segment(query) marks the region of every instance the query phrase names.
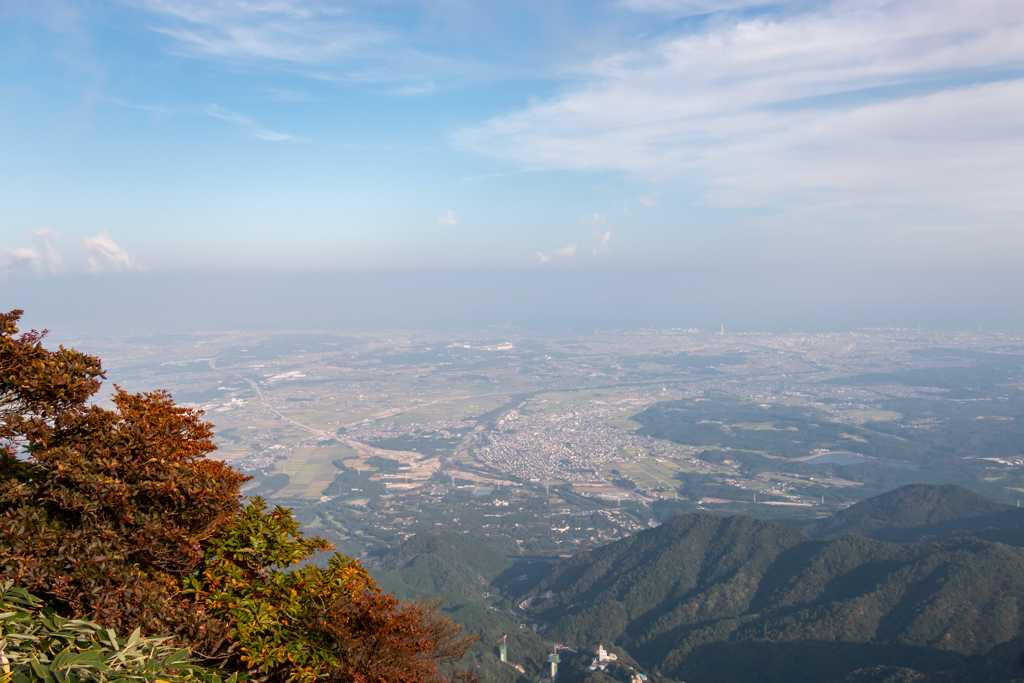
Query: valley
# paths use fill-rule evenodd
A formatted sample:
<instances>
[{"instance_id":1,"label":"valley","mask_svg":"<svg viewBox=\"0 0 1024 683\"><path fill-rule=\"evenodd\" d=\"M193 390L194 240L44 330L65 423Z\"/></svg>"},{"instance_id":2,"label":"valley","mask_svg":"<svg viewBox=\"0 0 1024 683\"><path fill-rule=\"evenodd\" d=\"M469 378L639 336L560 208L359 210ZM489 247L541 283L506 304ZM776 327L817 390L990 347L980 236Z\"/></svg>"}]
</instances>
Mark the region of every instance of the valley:
<instances>
[{"instance_id":1,"label":"valley","mask_svg":"<svg viewBox=\"0 0 1024 683\"><path fill-rule=\"evenodd\" d=\"M561 681L626 682L642 671L651 681L892 683L898 681L1016 681L1008 663L1023 645L1016 599L1022 584L1024 533L1017 501L1024 489L1024 343L1015 335L878 330L838 335L732 335L652 331L543 336L493 330L475 336L252 333L136 338L101 348L75 342L104 356L109 378L133 392L166 386L183 405L202 410L215 427L218 456L253 477L244 492L292 508L305 533L321 535L369 567L385 589L404 599L444 599L444 611L481 637L470 662L490 680L524 683L543 676L557 647ZM597 666L595 648L602 644L618 658ZM504 637L510 661L499 662L495 644Z\"/></svg>"},{"instance_id":2,"label":"valley","mask_svg":"<svg viewBox=\"0 0 1024 683\"><path fill-rule=\"evenodd\" d=\"M958 483L1000 502L1014 503L1024 489L1024 341L1014 334L907 330L866 330L844 334L711 334L688 330L540 334L499 328L472 333L393 332L387 335L328 333L230 333L73 340L105 357L109 379L130 390L169 389L181 404L203 410L216 427L217 456L255 477L246 492L294 506L308 528L330 538L355 557L394 545L416 533L441 529L468 534L506 552L541 557L571 554L649 528L680 512L705 511L808 523L869 497L908 483Z\"/></svg>"},{"instance_id":3,"label":"valley","mask_svg":"<svg viewBox=\"0 0 1024 683\"><path fill-rule=\"evenodd\" d=\"M852 506L823 522L803 528L748 517L685 513L657 527L559 562L508 559L474 540L448 532L421 534L376 558L373 573L381 585L403 597L445 597L447 612L482 636L472 654L487 680L534 680L545 668L545 653L559 652L562 681L596 683L627 680L641 672L651 682L728 683L763 682L834 683L913 681L1012 682L1024 677L1016 658L1024 649L1024 616L1018 597L1024 589L1024 509L996 504L957 486L907 486ZM497 660L495 644L506 635L508 662L523 666L528 676ZM618 656L614 664L595 666L600 645Z\"/></svg>"}]
</instances>

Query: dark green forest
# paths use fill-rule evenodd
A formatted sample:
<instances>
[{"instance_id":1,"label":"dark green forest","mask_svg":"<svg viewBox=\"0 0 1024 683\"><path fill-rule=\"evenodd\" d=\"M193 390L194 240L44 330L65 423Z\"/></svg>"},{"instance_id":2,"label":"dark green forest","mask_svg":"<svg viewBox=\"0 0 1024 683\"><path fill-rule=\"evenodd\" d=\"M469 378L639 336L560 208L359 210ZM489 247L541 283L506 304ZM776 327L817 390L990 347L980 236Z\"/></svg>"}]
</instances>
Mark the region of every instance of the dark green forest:
<instances>
[{"instance_id":1,"label":"dark green forest","mask_svg":"<svg viewBox=\"0 0 1024 683\"><path fill-rule=\"evenodd\" d=\"M372 572L385 588L401 595L447 596L450 615L485 636L472 653L490 671L509 673L495 658L494 642L511 629L509 650L533 672L541 672L543 656L556 643L578 651L564 653L564 681L628 680L628 662L654 680L684 681L688 683L950 681L1007 683L1024 679L1018 656L1024 648L1024 559L1023 510L996 503L960 487L914 485L864 501L804 529L749 517L683 513L657 527L558 563L537 563L529 572L473 540L456 534L418 535L384 556ZM603 671L590 671L591 652L601 643L622 652L624 665ZM540 626L539 636L529 630L530 625Z\"/></svg>"}]
</instances>

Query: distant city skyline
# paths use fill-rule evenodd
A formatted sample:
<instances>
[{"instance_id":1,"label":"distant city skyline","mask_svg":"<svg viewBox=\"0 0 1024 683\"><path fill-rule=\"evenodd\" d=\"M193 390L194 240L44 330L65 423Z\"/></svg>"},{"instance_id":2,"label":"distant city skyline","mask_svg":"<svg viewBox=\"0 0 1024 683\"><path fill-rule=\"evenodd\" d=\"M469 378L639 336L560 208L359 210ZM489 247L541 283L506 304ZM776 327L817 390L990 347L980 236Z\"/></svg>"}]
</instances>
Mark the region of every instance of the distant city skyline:
<instances>
[{"instance_id":1,"label":"distant city skyline","mask_svg":"<svg viewBox=\"0 0 1024 683\"><path fill-rule=\"evenodd\" d=\"M915 272L942 284L944 271L993 273L1010 284L1024 260L1024 5L1016 0L914 0L751 2L744 0L623 0L603 2L517 2L266 0L53 0L0 5L0 285L27 279L46 289L71 277L124 273L160 275L366 271L701 269L759 273L762 293L777 287L771 273L820 269L846 281L869 281L884 272ZM979 302L1004 296L974 282L963 284Z\"/></svg>"}]
</instances>

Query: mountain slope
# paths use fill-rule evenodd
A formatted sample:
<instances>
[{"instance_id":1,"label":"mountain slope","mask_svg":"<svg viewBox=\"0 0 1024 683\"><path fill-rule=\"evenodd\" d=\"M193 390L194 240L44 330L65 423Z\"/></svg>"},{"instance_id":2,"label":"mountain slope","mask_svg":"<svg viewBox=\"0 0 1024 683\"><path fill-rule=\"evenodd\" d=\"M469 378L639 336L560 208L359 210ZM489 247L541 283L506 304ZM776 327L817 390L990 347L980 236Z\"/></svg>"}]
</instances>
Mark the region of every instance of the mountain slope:
<instances>
[{"instance_id":1,"label":"mountain slope","mask_svg":"<svg viewBox=\"0 0 1024 683\"><path fill-rule=\"evenodd\" d=\"M387 573L398 572L393 578L415 590L424 593L458 596L471 600L480 601L491 580L513 564L507 558L468 536L447 532L414 535L396 549L384 556L373 573L382 577Z\"/></svg>"},{"instance_id":2,"label":"mountain slope","mask_svg":"<svg viewBox=\"0 0 1024 683\"><path fill-rule=\"evenodd\" d=\"M657 527L549 567L516 564L461 534L423 534L390 552L373 571L383 587L402 598L447 596L445 611L484 638L471 653L486 679L511 683L519 674L495 657L494 641L508 633L510 661L523 664L531 677L543 673L550 640L581 649L566 661L566 680L598 680L601 674L589 671L587 649L616 645L656 682L663 677L693 683L1011 683L1024 683L1024 669L1015 663L1024 643L1024 549L983 540L987 537L1010 538L1017 532L1021 513L954 486L911 486L865 501L807 529L819 538L813 539L791 526L750 518L685 513ZM525 590L521 603L526 619L509 612L509 598ZM542 628L543 640L528 628L530 620Z\"/></svg>"},{"instance_id":3,"label":"mountain slope","mask_svg":"<svg viewBox=\"0 0 1024 683\"><path fill-rule=\"evenodd\" d=\"M850 534L833 540L810 540L793 527L743 517L723 518L688 513L657 527L560 564L535 590L531 615L550 623L549 638L582 647L606 640L624 646L639 663L663 675L693 683L838 681L864 667L903 667L924 671L956 667L1020 636L1024 613L1017 600L1024 592L1024 550L965 537L932 544L892 544Z\"/></svg>"},{"instance_id":4,"label":"mountain slope","mask_svg":"<svg viewBox=\"0 0 1024 683\"><path fill-rule=\"evenodd\" d=\"M713 618L729 607L743 609L754 595L755 586L750 580L763 574L773 563L779 553L807 540L796 528L740 516L728 518L709 515L686 514L677 517L655 529L643 532L588 553L581 554L554 568L551 575L534 591L538 596L551 592L555 596L540 605L543 618L553 620L552 637L572 642L615 641L625 630L627 625L640 621L646 623L682 608L695 619ZM697 586L713 587L714 596L700 604L690 605L689 596Z\"/></svg>"},{"instance_id":5,"label":"mountain slope","mask_svg":"<svg viewBox=\"0 0 1024 683\"><path fill-rule=\"evenodd\" d=\"M537 678L545 668L550 649L532 630L523 627L521 619L507 612L492 608L486 598L490 581L513 565L508 559L477 541L464 535L444 532L414 535L400 546L384 555L370 573L384 590L404 601L443 599L441 611L480 638L457 668L475 668L484 680L500 683L526 683ZM501 663L497 656L496 644L503 635L508 635L509 662L522 665L530 676L524 676L509 664Z\"/></svg>"},{"instance_id":6,"label":"mountain slope","mask_svg":"<svg viewBox=\"0 0 1024 683\"><path fill-rule=\"evenodd\" d=\"M814 538L833 538L846 534L858 534L878 540L897 542L914 542L924 540L938 540L954 536L970 536L1024 547L1024 509L998 504L959 486L908 485L860 502L820 522L802 528L804 532Z\"/></svg>"}]
</instances>

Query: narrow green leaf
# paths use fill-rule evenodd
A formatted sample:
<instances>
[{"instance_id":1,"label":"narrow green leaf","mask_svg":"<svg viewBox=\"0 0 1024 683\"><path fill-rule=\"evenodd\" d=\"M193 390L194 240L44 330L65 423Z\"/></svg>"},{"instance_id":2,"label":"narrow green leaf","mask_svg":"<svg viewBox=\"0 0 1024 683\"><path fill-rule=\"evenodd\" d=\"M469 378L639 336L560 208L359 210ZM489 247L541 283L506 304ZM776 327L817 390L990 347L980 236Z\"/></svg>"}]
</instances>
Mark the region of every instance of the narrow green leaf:
<instances>
[{"instance_id":1,"label":"narrow green leaf","mask_svg":"<svg viewBox=\"0 0 1024 683\"><path fill-rule=\"evenodd\" d=\"M49 678L49 669L44 665L40 663L37 659L34 658L29 660L29 664L38 678L45 680Z\"/></svg>"},{"instance_id":2,"label":"narrow green leaf","mask_svg":"<svg viewBox=\"0 0 1024 683\"><path fill-rule=\"evenodd\" d=\"M83 666L98 667L103 666L100 652L95 650L85 650L71 657L67 662L66 666L71 667L79 667Z\"/></svg>"},{"instance_id":3,"label":"narrow green leaf","mask_svg":"<svg viewBox=\"0 0 1024 683\"><path fill-rule=\"evenodd\" d=\"M183 649L172 653L163 659L163 666L170 667L178 663L183 661L187 658L189 653L187 649Z\"/></svg>"}]
</instances>

